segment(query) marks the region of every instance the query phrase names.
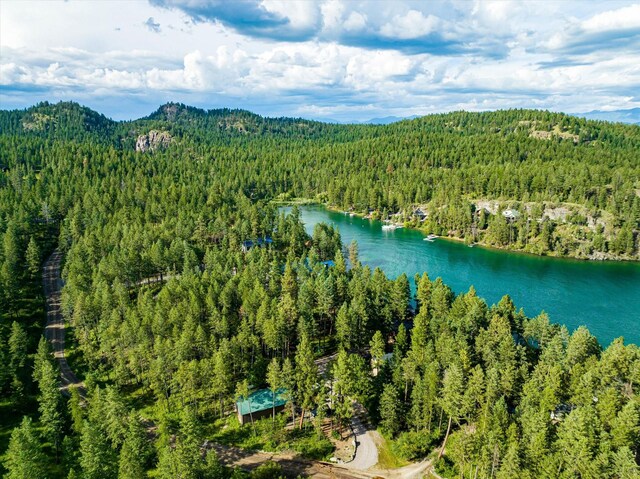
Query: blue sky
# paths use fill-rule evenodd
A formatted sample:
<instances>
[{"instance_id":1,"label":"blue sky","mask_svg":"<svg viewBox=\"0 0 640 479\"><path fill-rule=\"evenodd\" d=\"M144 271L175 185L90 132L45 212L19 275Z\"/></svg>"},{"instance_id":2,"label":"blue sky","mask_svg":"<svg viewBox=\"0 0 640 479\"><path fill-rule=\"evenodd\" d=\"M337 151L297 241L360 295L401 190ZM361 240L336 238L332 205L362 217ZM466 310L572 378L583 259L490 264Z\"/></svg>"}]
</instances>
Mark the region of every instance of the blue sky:
<instances>
[{"instance_id":1,"label":"blue sky","mask_svg":"<svg viewBox=\"0 0 640 479\"><path fill-rule=\"evenodd\" d=\"M271 116L295 116L346 121L385 116L405 116L463 109L476 111L506 108L542 108L571 113L640 107L640 3L611 1L473 1L243 0L55 1L0 0L0 108L24 108L42 100L76 100L119 120L144 116L166 101L178 101L205 108L236 107Z\"/></svg>"}]
</instances>

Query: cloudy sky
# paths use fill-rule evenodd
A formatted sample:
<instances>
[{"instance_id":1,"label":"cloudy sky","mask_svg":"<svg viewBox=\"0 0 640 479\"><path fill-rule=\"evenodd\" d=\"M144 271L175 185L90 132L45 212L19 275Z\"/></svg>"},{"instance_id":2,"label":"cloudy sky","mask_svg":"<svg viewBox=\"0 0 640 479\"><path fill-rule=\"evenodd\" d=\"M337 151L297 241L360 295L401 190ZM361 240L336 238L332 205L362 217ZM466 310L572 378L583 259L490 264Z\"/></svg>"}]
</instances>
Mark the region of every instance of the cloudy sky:
<instances>
[{"instance_id":1,"label":"cloudy sky","mask_svg":"<svg viewBox=\"0 0 640 479\"><path fill-rule=\"evenodd\" d=\"M640 3L611 1L464 1L250 0L48 1L0 0L0 108L22 108L42 100L76 100L119 120L145 116L166 101L178 101L205 108L238 107L271 116L297 116L345 121L393 115L404 116L463 109L484 110L515 107L540 108L569 112L640 107Z\"/></svg>"}]
</instances>

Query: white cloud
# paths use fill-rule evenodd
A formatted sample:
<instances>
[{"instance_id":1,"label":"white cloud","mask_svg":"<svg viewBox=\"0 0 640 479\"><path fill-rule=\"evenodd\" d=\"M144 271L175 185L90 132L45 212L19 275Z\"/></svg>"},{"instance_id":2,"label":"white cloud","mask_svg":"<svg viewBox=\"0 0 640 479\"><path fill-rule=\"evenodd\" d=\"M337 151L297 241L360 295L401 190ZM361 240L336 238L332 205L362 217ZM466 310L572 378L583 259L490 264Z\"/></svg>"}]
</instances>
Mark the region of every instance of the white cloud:
<instances>
[{"instance_id":1,"label":"white cloud","mask_svg":"<svg viewBox=\"0 0 640 479\"><path fill-rule=\"evenodd\" d=\"M402 39L408 39L417 38L428 35L434 32L442 26L442 21L433 15L423 15L421 11L411 10L404 15L397 15L390 22L383 25L380 30L382 34L388 37L392 37Z\"/></svg>"},{"instance_id":2,"label":"white cloud","mask_svg":"<svg viewBox=\"0 0 640 479\"><path fill-rule=\"evenodd\" d=\"M580 23L582 27L585 31L605 31L619 29L640 28L640 4L636 4L618 9L597 14Z\"/></svg>"},{"instance_id":3,"label":"white cloud","mask_svg":"<svg viewBox=\"0 0 640 479\"><path fill-rule=\"evenodd\" d=\"M305 30L312 28L317 25L320 19L320 9L316 3L302 0L263 0L262 5L267 11L277 14L282 17L288 19L294 29Z\"/></svg>"},{"instance_id":4,"label":"white cloud","mask_svg":"<svg viewBox=\"0 0 640 479\"><path fill-rule=\"evenodd\" d=\"M344 29L351 32L361 30L365 28L367 23L367 18L364 14L354 11L350 13L350 14L346 20L343 25Z\"/></svg>"},{"instance_id":5,"label":"white cloud","mask_svg":"<svg viewBox=\"0 0 640 479\"><path fill-rule=\"evenodd\" d=\"M3 107L26 106L38 100L119 98L118 102L103 101L107 108L116 103L132 111L168 100L193 101L203 106L239 106L274 115L304 114L347 117L418 114L436 110L518 107L538 107L576 111L640 105L640 51L629 32L640 25L639 6L608 3L580 5L568 2L550 3L543 10L535 3L502 1L473 3L451 0L450 9L443 4L325 0L321 3L266 0L261 4L268 13L287 18L293 30L318 32L311 40L269 40L240 34L234 29L211 22L194 23L182 11L157 8L135 1L126 9L115 9L103 2L4 2L0 19L0 98ZM441 52L393 46L403 44L420 47L430 35L455 48ZM161 31L149 31L144 22L150 19ZM598 51L591 51L589 40L598 36Z\"/></svg>"},{"instance_id":6,"label":"white cloud","mask_svg":"<svg viewBox=\"0 0 640 479\"><path fill-rule=\"evenodd\" d=\"M345 8L343 3L339 0L328 0L320 6L322 17L323 28L328 31L333 31L338 29L342 24L342 19Z\"/></svg>"}]
</instances>

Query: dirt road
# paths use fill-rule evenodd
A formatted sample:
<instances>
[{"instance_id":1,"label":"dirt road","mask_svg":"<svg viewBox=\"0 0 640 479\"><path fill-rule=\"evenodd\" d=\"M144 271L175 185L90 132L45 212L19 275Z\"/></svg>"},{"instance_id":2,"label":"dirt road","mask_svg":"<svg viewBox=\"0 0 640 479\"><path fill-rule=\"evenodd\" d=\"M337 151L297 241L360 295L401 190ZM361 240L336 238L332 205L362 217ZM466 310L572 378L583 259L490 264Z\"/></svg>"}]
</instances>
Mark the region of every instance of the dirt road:
<instances>
[{"instance_id":1,"label":"dirt road","mask_svg":"<svg viewBox=\"0 0 640 479\"><path fill-rule=\"evenodd\" d=\"M274 454L262 452L254 452L232 447L213 444L208 446L216 452L221 463L233 467L237 467L244 470L252 470L268 461L279 463L287 477L295 478L299 475L315 479L368 479L379 477L378 475L362 471L353 471L340 466L318 461L308 461L290 454Z\"/></svg>"},{"instance_id":2,"label":"dirt road","mask_svg":"<svg viewBox=\"0 0 640 479\"><path fill-rule=\"evenodd\" d=\"M70 368L65 357L65 328L64 321L61 310L61 289L63 284L60 274L60 267L62 256L60 250L55 250L43 265L43 285L46 298L46 303L47 321L45 329L45 338L51 343L54 355L59 365L61 378L61 388L64 394L68 394L69 388L76 387L84 400L86 397L86 391L83 384L78 379Z\"/></svg>"},{"instance_id":3,"label":"dirt road","mask_svg":"<svg viewBox=\"0 0 640 479\"><path fill-rule=\"evenodd\" d=\"M360 403L356 403L353 417L351 423L352 428L355 435L356 445L356 451L354 459L344 465L350 469L365 470L377 465L378 460L378 450L372 432L368 426L368 421L366 412Z\"/></svg>"}]
</instances>

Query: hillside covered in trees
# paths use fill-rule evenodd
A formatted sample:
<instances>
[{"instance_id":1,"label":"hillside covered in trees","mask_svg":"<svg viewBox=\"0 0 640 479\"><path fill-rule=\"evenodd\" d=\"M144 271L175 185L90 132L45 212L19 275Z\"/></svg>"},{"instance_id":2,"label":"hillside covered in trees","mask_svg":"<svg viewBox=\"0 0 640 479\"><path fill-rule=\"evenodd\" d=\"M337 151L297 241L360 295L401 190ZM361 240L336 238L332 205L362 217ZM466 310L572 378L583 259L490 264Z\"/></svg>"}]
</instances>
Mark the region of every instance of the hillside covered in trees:
<instances>
[{"instance_id":1,"label":"hillside covered in trees","mask_svg":"<svg viewBox=\"0 0 640 479\"><path fill-rule=\"evenodd\" d=\"M462 112L434 115L384 126L366 125L334 125L298 119L269 119L241 110L222 109L206 111L178 104L166 104L148 117L131 122L116 122L74 103L42 104L24 111L0 112L0 127L4 135L43 141L87 141L109 147L125 155L136 150L136 140L154 132L167 140L154 150L156 155L199 164L213 176L226 179L219 187L242 192L251 199L310 199L341 209L406 223L429 232L502 248L541 254L597 259L639 259L638 232L640 217L640 129L636 126L593 121L545 111L513 110L482 113ZM516 217L504 217L504 210L516 210Z\"/></svg>"},{"instance_id":2,"label":"hillside covered in trees","mask_svg":"<svg viewBox=\"0 0 640 479\"><path fill-rule=\"evenodd\" d=\"M294 450L314 460L331 458L335 436L344 435L359 403L382 432L399 462L431 457L443 478L636 478L640 472L640 347L617 340L604 349L585 327L571 333L544 315L528 319L506 295L497 305L489 306L472 290L456 296L438 277L390 278L359 263L357 245L343 245L337 230L321 224L308 236L295 209L286 217L271 201L276 198L312 197L340 208L382 215L400 212L409 223L418 204L428 212L423 228L539 253L638 259L640 127L583 120L546 112L521 110L437 115L386 126L325 124L295 119L266 119L237 109L204 111L171 103L137 122L115 122L76 104L44 104L25 111L0 112L0 361L0 456L8 478L208 478L245 477L247 473L225 469L212 449L200 449L204 441L273 451ZM64 253L62 308L67 321L67 360L86 385L86 400L75 389L68 398L59 391L57 367L42 336L44 301L41 291L41 263L56 247ZM258 388L286 389L288 406L280 413L240 427L232 405ZM524 213L511 223L499 212L508 206ZM336 353L323 378L316 359ZM268 466L251 477L278 477L277 467ZM248 247L246 241L271 238L266 247ZM571 210L543 220L544 211ZM488 202L500 203L494 215ZM418 285L413 298L409 282Z\"/></svg>"}]
</instances>

